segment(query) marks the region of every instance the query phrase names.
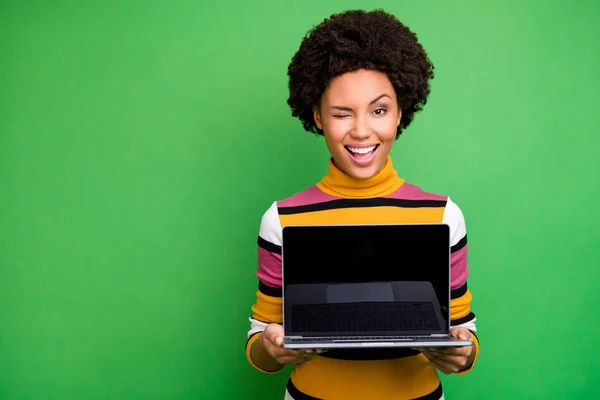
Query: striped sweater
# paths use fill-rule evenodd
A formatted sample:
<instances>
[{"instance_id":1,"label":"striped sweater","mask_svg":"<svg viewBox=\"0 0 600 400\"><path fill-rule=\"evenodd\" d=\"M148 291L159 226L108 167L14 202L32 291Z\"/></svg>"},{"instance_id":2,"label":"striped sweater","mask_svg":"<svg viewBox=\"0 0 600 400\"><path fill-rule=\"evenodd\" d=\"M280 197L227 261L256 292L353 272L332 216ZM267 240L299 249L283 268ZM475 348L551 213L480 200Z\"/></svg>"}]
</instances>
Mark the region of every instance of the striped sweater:
<instances>
[{"instance_id":1,"label":"striped sweater","mask_svg":"<svg viewBox=\"0 0 600 400\"><path fill-rule=\"evenodd\" d=\"M250 347L269 323L282 323L282 272L281 257L282 228L288 225L405 223L447 223L451 229L451 326L466 326L474 335L476 357L479 351L479 343L476 335L475 316L470 307L472 296L467 286L467 236L463 214L458 206L448 197L425 192L416 186L406 182L398 176L388 155L386 165L378 174L366 180L356 180L338 169L330 158L328 172L319 183L284 200L274 202L262 217L258 239L258 288L252 310L246 350L248 361L261 372L274 373L261 370L250 358ZM443 394L436 368L419 352L409 349L345 349L331 350L294 367L287 385L287 392L294 400L311 399L439 399Z\"/></svg>"}]
</instances>

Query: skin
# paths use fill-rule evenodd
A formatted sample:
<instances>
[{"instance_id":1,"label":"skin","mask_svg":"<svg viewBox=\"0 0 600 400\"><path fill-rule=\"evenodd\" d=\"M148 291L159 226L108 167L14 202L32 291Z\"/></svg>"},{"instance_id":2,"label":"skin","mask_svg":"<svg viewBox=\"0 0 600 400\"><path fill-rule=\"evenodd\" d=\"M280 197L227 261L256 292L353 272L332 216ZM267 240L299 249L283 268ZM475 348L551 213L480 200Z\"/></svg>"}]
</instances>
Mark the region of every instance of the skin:
<instances>
[{"instance_id":1,"label":"skin","mask_svg":"<svg viewBox=\"0 0 600 400\"><path fill-rule=\"evenodd\" d=\"M472 346L464 346L466 347L454 348L416 348L420 351L432 362L439 371L445 374L457 373L468 368L474 361L475 353ZM461 327L454 327L450 329L450 336L456 337L465 340L472 339L472 334L467 328Z\"/></svg>"},{"instance_id":2,"label":"skin","mask_svg":"<svg viewBox=\"0 0 600 400\"><path fill-rule=\"evenodd\" d=\"M320 104L313 109L316 126L323 131L327 147L337 167L356 179L367 179L377 174L384 166L388 155L396 139L397 128L400 123L402 113L398 106L394 88L385 74L376 71L361 70L341 75L332 80L322 96ZM280 324L269 324L265 330L253 344L250 351L252 360L260 367L268 371L275 371L287 364L298 364L308 361L324 350L292 350L283 348L284 329ZM459 372L472 364L475 356L472 346L456 348L417 348L444 374ZM348 146L373 145L377 146L368 163L358 162L348 150ZM463 339L471 338L471 332L463 327L452 327L449 335Z\"/></svg>"},{"instance_id":3,"label":"skin","mask_svg":"<svg viewBox=\"0 0 600 400\"><path fill-rule=\"evenodd\" d=\"M385 166L386 158L395 142L397 129L401 119L401 111L398 106L394 89L391 83L385 74L373 71L360 70L355 72L346 73L333 79L322 96L321 104L313 110L315 123L319 129L323 130L327 147L334 160L336 166L351 176L358 179L367 179L378 173ZM367 165L360 165L356 163L347 148L353 145L377 145L372 162Z\"/></svg>"}]
</instances>

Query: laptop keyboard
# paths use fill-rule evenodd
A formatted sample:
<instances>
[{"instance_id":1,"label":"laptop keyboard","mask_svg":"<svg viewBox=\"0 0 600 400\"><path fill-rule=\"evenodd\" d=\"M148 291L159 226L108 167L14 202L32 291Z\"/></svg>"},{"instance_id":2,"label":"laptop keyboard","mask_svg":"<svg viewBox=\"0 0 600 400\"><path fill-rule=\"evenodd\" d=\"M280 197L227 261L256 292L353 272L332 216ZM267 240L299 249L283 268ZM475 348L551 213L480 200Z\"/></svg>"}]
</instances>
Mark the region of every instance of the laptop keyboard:
<instances>
[{"instance_id":1,"label":"laptop keyboard","mask_svg":"<svg viewBox=\"0 0 600 400\"><path fill-rule=\"evenodd\" d=\"M292 332L369 332L439 330L440 326L432 303L422 302L388 303L377 303L370 302L366 303L320 304L297 305L292 307Z\"/></svg>"}]
</instances>

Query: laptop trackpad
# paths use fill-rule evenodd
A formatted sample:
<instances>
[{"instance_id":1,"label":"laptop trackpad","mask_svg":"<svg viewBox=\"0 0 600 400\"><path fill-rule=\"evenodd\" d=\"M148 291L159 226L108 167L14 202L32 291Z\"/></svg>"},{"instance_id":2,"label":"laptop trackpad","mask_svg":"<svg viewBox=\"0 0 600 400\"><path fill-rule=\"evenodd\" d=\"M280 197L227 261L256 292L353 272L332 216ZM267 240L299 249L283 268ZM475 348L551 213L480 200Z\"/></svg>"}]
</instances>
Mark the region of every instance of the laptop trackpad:
<instances>
[{"instance_id":1,"label":"laptop trackpad","mask_svg":"<svg viewBox=\"0 0 600 400\"><path fill-rule=\"evenodd\" d=\"M330 303L368 302L381 302L394 301L394 296L391 284L383 282L384 283L375 282L373 283L361 283L337 284L327 285L327 302Z\"/></svg>"}]
</instances>

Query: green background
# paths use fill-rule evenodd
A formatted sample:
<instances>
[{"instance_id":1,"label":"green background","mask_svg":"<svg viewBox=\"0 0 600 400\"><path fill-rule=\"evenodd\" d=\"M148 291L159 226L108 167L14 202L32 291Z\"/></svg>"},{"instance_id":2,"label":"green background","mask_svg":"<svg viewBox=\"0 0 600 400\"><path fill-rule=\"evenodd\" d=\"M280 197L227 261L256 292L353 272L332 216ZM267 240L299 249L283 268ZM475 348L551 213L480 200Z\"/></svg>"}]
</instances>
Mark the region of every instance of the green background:
<instances>
[{"instance_id":1,"label":"green background","mask_svg":"<svg viewBox=\"0 0 600 400\"><path fill-rule=\"evenodd\" d=\"M386 8L416 31L437 67L430 103L396 144L392 155L400 175L427 190L450 195L466 213L470 244L471 283L483 352L476 368L469 376L443 376L448 399L591 399L600 397L600 320L598 316L600 251L599 165L600 5L597 1L451 1L157 1L4 1L0 6L0 399L281 399L286 375L262 376L247 364L243 350L255 288L256 240L261 216L273 200L286 197L316 182L327 169L324 141L304 132L285 104L287 93L286 68L304 33L331 13L354 7Z\"/></svg>"}]
</instances>

